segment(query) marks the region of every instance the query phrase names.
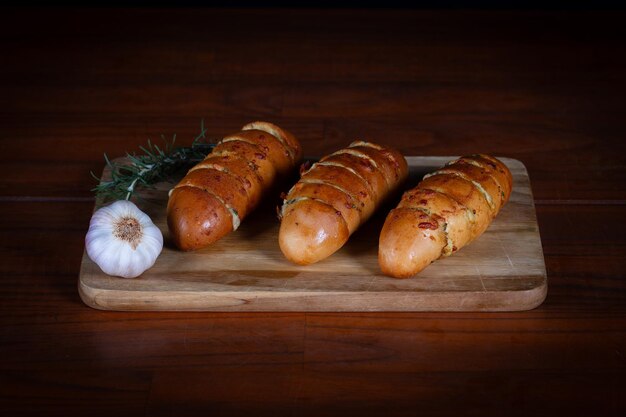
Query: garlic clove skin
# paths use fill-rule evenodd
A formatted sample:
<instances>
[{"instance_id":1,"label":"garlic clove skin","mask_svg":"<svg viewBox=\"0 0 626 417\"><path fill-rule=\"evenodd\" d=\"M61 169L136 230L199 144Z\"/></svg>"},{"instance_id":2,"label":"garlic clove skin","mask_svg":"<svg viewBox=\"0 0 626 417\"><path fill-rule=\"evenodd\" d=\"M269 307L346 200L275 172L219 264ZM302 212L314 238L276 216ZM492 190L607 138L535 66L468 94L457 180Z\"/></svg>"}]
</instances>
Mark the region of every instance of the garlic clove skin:
<instances>
[{"instance_id":1,"label":"garlic clove skin","mask_svg":"<svg viewBox=\"0 0 626 417\"><path fill-rule=\"evenodd\" d=\"M141 211L134 203L124 200L120 200L96 211L91 218L90 226L85 239L85 245L88 256L93 261L108 275L130 278L137 277L153 266L163 247L163 236L160 230L152 221L149 216Z\"/></svg>"}]
</instances>

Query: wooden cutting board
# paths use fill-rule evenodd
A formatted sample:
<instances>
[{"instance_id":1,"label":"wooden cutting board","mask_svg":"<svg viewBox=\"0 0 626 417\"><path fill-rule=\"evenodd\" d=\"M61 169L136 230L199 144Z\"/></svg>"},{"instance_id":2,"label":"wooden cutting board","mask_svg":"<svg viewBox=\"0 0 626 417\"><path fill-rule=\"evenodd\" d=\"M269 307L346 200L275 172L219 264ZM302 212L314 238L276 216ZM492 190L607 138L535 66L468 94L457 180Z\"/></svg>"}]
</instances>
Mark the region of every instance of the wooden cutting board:
<instances>
[{"instance_id":1,"label":"wooden cutting board","mask_svg":"<svg viewBox=\"0 0 626 417\"><path fill-rule=\"evenodd\" d=\"M531 309L542 303L547 293L547 280L543 254L529 179L525 166L518 160L502 158L513 174L514 186L511 199L485 233L478 239L451 257L439 260L411 279L399 280L381 275L377 262L378 238L386 213L392 207L386 207L355 233L342 249L324 261L304 267L291 264L283 256L278 245L277 236L279 225L275 210L276 200L271 199L246 219L239 229L208 248L193 252L182 252L175 249L170 241L166 223L165 210L170 183L158 184L157 189L143 194L137 205L148 214L164 233L165 243L163 251L153 267L138 278L128 279L107 276L84 253L79 278L79 293L84 302L93 308L111 310L244 311L515 311ZM414 187L424 174L441 166L455 157L408 157L410 175L407 187Z\"/></svg>"}]
</instances>

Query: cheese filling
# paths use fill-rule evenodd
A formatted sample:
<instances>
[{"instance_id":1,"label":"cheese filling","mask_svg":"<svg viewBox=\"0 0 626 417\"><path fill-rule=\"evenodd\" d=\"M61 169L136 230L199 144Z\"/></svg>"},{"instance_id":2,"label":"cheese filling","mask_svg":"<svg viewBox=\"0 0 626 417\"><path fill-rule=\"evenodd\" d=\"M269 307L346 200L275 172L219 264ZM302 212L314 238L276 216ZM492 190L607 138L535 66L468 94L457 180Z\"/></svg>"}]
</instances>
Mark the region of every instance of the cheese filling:
<instances>
[{"instance_id":1,"label":"cheese filling","mask_svg":"<svg viewBox=\"0 0 626 417\"><path fill-rule=\"evenodd\" d=\"M442 252L441 256L450 256L453 252L454 244L448 233L447 229L448 223L444 222L442 230L443 228L446 240L446 244L442 250Z\"/></svg>"},{"instance_id":2,"label":"cheese filling","mask_svg":"<svg viewBox=\"0 0 626 417\"><path fill-rule=\"evenodd\" d=\"M465 214L466 217L469 223L474 224L476 221L476 216L472 210L471 210L466 206L462 204L452 197L447 194L444 190L438 187L429 187L428 190L434 191L445 196L446 197L454 201L464 210Z\"/></svg>"}]
</instances>

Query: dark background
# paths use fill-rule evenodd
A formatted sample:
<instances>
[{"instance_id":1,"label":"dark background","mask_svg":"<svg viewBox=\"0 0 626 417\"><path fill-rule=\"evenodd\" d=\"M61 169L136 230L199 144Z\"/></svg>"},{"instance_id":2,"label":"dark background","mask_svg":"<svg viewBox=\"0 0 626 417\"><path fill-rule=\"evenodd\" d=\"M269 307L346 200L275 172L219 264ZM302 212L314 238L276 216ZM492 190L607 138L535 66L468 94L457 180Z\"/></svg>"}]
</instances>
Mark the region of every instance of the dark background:
<instances>
[{"instance_id":1,"label":"dark background","mask_svg":"<svg viewBox=\"0 0 626 417\"><path fill-rule=\"evenodd\" d=\"M608 3L593 3L593 10L558 2L507 3L507 7L481 2L420 3L416 9L393 10L386 1L376 9L349 9L316 2L314 9L118 8L111 3L89 3L87 8L2 8L0 16L0 412L4 415L332 415L439 416L626 415L626 238L626 110L626 15ZM296 133L308 155L319 156L346 145L356 137L385 142L408 155L457 155L480 152L520 159L529 170L549 281L548 299L536 310L512 313L128 313L91 310L81 302L76 288L85 235L94 204L90 171L100 172L105 151L113 158L136 149L150 138L177 133L181 144L190 142L204 117L209 136L218 138L255 119L270 120Z\"/></svg>"},{"instance_id":2,"label":"dark background","mask_svg":"<svg viewBox=\"0 0 626 417\"><path fill-rule=\"evenodd\" d=\"M613 10L624 9L624 3L615 0L577 1L551 0L540 1L536 0L513 0L504 2L492 0L444 0L440 1L428 0L402 1L398 0L383 1L379 0L360 1L352 0L320 0L316 1L310 0L296 1L276 0L268 1L236 0L232 1L222 0L183 0L179 1L167 0L132 0L128 1L116 0L93 0L89 2L82 2L67 0L44 1L40 0L10 1L2 3L4 6L25 7L56 7L61 6L88 7L180 7L246 8L288 8L365 9L369 8L382 9L427 10L472 9L479 10Z\"/></svg>"}]
</instances>

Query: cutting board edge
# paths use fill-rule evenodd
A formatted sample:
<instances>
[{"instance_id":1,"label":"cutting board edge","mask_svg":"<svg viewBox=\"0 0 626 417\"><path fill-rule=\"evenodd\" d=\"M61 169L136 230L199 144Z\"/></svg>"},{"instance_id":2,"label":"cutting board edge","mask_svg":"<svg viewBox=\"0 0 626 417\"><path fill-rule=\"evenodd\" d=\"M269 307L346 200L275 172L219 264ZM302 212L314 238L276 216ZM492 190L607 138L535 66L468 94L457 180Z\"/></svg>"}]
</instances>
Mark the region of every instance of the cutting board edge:
<instances>
[{"instance_id":1,"label":"cutting board edge","mask_svg":"<svg viewBox=\"0 0 626 417\"><path fill-rule=\"evenodd\" d=\"M440 312L510 312L531 310L541 305L546 298L548 289L547 278L544 274L536 286L521 290L498 291L416 292L399 291L373 292L327 291L297 293L292 291L283 293L269 290L255 292L246 298L246 293L232 291L205 293L194 291L155 292L148 294L137 291L114 290L90 287L79 278L78 292L83 303L92 308L99 310L130 311L176 311L221 312ZM185 301L181 309L181 299Z\"/></svg>"}]
</instances>

